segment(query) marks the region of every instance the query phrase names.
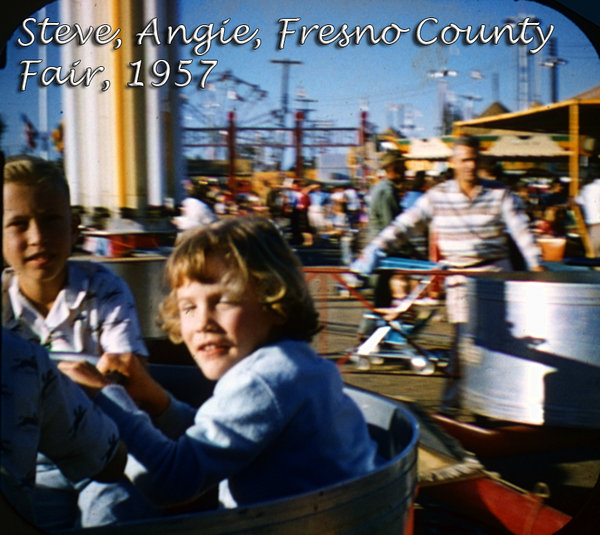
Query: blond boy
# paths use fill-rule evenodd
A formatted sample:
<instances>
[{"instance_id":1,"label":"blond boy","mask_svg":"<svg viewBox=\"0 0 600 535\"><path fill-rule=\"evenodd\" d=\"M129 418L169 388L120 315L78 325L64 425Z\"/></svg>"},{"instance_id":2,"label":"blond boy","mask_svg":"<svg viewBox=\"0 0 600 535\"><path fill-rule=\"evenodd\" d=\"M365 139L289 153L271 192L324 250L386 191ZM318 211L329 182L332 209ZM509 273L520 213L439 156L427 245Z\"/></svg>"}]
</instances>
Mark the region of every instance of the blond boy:
<instances>
[{"instance_id":1,"label":"blond boy","mask_svg":"<svg viewBox=\"0 0 600 535\"><path fill-rule=\"evenodd\" d=\"M81 358L98 359L104 354L132 354L144 357L148 354L143 341L132 295L125 282L99 263L69 260L78 232L78 220L71 211L69 189L66 179L55 163L31 156L8 157L4 167L3 254L7 266L2 275L2 325L25 339L42 345L53 355L63 352L80 354ZM113 520L108 511L106 516L90 513L93 500L84 498L91 492L88 488L76 490L49 460L40 456L38 460L36 495L40 524L48 528L71 527L78 519L85 525L105 524Z\"/></svg>"}]
</instances>

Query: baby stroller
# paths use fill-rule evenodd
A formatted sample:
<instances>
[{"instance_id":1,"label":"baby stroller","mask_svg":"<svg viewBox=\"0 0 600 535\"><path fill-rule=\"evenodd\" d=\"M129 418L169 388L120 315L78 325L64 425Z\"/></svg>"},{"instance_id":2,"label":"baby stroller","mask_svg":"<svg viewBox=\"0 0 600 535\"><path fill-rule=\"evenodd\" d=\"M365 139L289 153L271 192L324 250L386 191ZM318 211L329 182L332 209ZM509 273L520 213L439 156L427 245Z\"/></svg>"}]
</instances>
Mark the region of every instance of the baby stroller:
<instances>
[{"instance_id":1,"label":"baby stroller","mask_svg":"<svg viewBox=\"0 0 600 535\"><path fill-rule=\"evenodd\" d=\"M414 339L437 313L439 309L438 302L424 296L432 285L438 281L440 274L430 273L442 269L440 265L432 262L399 257L388 257L381 259L375 272L379 276L375 289L375 305L372 310L363 315L363 340L350 357L359 370L367 370L373 365L383 363L385 359L401 360L406 363L411 371L420 375L430 375L447 365L448 359L445 351L441 350L432 351L424 349ZM392 278L399 274L410 279L412 283L400 298L394 296ZM418 318L414 312L414 305L426 303L432 305L424 317Z\"/></svg>"}]
</instances>

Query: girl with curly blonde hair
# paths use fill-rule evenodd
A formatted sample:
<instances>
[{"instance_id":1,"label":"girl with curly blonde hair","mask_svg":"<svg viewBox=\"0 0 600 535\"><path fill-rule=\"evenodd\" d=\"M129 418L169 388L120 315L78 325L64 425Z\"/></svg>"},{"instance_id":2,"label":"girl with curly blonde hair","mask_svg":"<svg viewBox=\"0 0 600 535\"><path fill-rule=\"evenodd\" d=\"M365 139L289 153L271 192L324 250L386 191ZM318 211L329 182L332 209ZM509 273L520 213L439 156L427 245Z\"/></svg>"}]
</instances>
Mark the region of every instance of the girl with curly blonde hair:
<instances>
[{"instance_id":1,"label":"girl with curly blonde hair","mask_svg":"<svg viewBox=\"0 0 600 535\"><path fill-rule=\"evenodd\" d=\"M217 381L212 396L197 409L176 400L151 378L146 370L133 360L103 358L98 366L102 372L117 371L126 376L125 387L111 384L99 373L97 402L117 423L123 441L144 468L144 491L158 504L190 501L218 482L221 504L229 507L280 498L309 491L367 473L375 467L377 455L361 411L345 393L337 365L317 355L308 343L318 327L317 315L300 264L277 228L265 218L241 218L220 221L185 234L166 264L171 291L160 309L164 328L175 342L183 341L206 378ZM144 413L124 410L133 403L131 397L154 418L153 425Z\"/></svg>"}]
</instances>

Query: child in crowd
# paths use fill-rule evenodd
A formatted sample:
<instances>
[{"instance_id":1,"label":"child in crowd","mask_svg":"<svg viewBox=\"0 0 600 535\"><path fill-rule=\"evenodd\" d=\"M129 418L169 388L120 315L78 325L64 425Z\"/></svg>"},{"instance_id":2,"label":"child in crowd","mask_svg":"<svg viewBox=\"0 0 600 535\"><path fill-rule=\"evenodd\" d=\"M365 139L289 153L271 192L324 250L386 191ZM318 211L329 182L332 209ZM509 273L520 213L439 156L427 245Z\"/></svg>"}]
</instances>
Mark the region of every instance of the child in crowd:
<instances>
[{"instance_id":1,"label":"child in crowd","mask_svg":"<svg viewBox=\"0 0 600 535\"><path fill-rule=\"evenodd\" d=\"M329 236L337 240L339 245L341 265L348 267L351 263L358 230L352 226L347 210L347 203L344 191L340 189L331 195L331 203L332 207L328 219L329 229ZM361 286L362 282L352 273L346 273L342 275L346 285L355 288ZM340 284L339 287L339 295L345 297L349 297L349 290Z\"/></svg>"},{"instance_id":2,"label":"child in crowd","mask_svg":"<svg viewBox=\"0 0 600 535\"><path fill-rule=\"evenodd\" d=\"M217 382L212 396L197 410L171 397L135 359L104 354L96 369L89 363L64 363L63 371L88 388L98 390L95 401L116 422L130 451L146 469L145 481L138 482L155 502L164 505L190 501L218 482L221 505L231 507L302 493L367 473L377 465L376 444L371 439L361 411L343 391L343 382L335 364L317 355L307 343L318 330L318 317L298 260L276 227L266 218L226 219L186 234L169 259L166 267L172 290L161 307L163 326L174 342L184 341L204 376ZM126 376L125 386L110 384L104 373L117 372ZM136 411L134 401L148 412Z\"/></svg>"},{"instance_id":3,"label":"child in crowd","mask_svg":"<svg viewBox=\"0 0 600 535\"><path fill-rule=\"evenodd\" d=\"M1 422L1 490L11 505L26 519L36 524L33 503L33 493L35 482L36 456L39 450L56 462L60 469L75 482L90 477L100 481L116 481L122 476L126 460L126 449L119 439L118 431L115 424L92 403L80 388L58 371L42 347L28 342L2 327L1 356L2 384Z\"/></svg>"},{"instance_id":4,"label":"child in crowd","mask_svg":"<svg viewBox=\"0 0 600 535\"><path fill-rule=\"evenodd\" d=\"M57 358L61 353L80 354L82 358L98 359L103 353L128 354L144 357L148 354L143 341L132 294L125 283L110 270L98 263L68 260L77 237L78 221L71 211L69 189L65 177L54 163L31 156L16 156L7 158L4 168L3 201L3 256L9 267L2 273L2 325L26 339L42 345ZM35 495L38 519L43 528L66 528L75 525L81 508L81 522L86 526L111 522L110 509L95 507L96 483L76 489L50 460L39 455ZM122 490L120 499L113 495L111 501L123 511L129 499L128 493Z\"/></svg>"},{"instance_id":5,"label":"child in crowd","mask_svg":"<svg viewBox=\"0 0 600 535\"><path fill-rule=\"evenodd\" d=\"M352 260L352 255L353 243L356 232L350 224L350 219L347 213L345 196L343 191L333 193L332 198L332 208L329 220L330 228L330 235L339 240L340 246L341 260L343 265L349 266Z\"/></svg>"}]
</instances>

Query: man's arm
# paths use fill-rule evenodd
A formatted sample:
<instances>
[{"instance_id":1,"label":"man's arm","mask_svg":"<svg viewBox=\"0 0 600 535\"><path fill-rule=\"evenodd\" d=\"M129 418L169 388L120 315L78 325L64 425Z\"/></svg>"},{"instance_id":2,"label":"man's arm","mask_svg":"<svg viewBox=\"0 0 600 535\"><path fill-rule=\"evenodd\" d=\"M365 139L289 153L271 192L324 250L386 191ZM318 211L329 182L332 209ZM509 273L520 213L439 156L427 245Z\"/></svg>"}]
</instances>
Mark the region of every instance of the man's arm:
<instances>
[{"instance_id":1,"label":"man's arm","mask_svg":"<svg viewBox=\"0 0 600 535\"><path fill-rule=\"evenodd\" d=\"M350 266L353 271L361 275L366 276L370 275L376 267L379 259L385 256L386 252L395 246L400 245L407 242L409 232L419 225L429 222L432 217L432 204L429 194L423 194L409 210L401 213L370 242L361 252L358 257Z\"/></svg>"},{"instance_id":2,"label":"man's arm","mask_svg":"<svg viewBox=\"0 0 600 535\"><path fill-rule=\"evenodd\" d=\"M507 191L502 206L502 214L504 222L508 231L520 250L530 271L540 271L545 270L541 264L541 252L529 227L529 220L523 208L521 201L511 192Z\"/></svg>"}]
</instances>

